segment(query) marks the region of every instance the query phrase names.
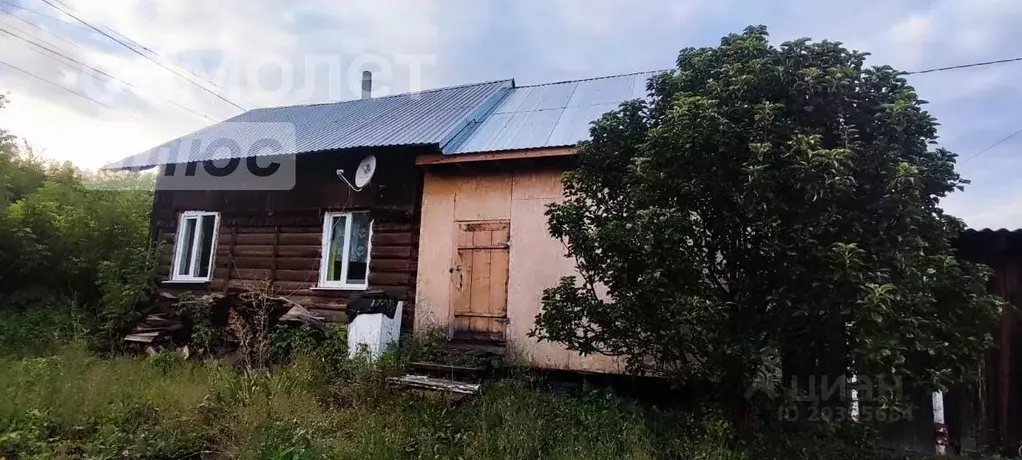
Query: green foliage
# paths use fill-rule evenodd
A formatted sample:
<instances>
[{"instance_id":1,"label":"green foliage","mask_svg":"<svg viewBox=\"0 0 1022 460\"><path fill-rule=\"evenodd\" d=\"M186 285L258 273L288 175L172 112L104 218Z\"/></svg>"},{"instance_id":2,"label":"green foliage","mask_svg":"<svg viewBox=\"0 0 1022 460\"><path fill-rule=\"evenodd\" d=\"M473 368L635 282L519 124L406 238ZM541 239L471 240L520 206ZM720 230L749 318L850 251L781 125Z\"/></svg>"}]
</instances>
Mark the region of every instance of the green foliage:
<instances>
[{"instance_id":1,"label":"green foliage","mask_svg":"<svg viewBox=\"0 0 1022 460\"><path fill-rule=\"evenodd\" d=\"M300 325L281 323L272 328L270 339L270 346L271 362L277 364L289 364L299 360L311 360L333 373L339 372L346 362L348 353L347 330L345 325L331 323L325 331L306 325Z\"/></svg>"},{"instance_id":2,"label":"green foliage","mask_svg":"<svg viewBox=\"0 0 1022 460\"><path fill-rule=\"evenodd\" d=\"M209 302L189 292L183 292L173 308L191 328L188 343L200 352L207 352L214 351L224 345L227 339L224 326L216 322L213 307Z\"/></svg>"},{"instance_id":3,"label":"green foliage","mask_svg":"<svg viewBox=\"0 0 1022 460\"><path fill-rule=\"evenodd\" d=\"M491 382L477 398L459 402L435 393L402 392L387 385L384 379L399 370L401 352L395 350L375 365L359 360L343 360L340 373L325 369L322 361L301 354L272 371L241 371L218 361L188 362L180 352L167 352L147 357L97 357L77 347L63 347L47 357L0 357L0 458L113 458L138 459L223 458L256 459L412 459L435 458L522 459L643 459L744 460L766 458L821 460L923 460L927 457L880 452L871 446L869 433L849 433L862 428L831 424L812 432L764 432L750 442L741 439L727 420L715 412L687 412L643 406L603 389L571 397L556 396L523 379Z\"/></svg>"},{"instance_id":4,"label":"green foliage","mask_svg":"<svg viewBox=\"0 0 1022 460\"><path fill-rule=\"evenodd\" d=\"M982 352L992 345L991 334L1001 305L985 291L987 268L956 260L952 243L965 226L938 206L941 198L966 184L954 170L956 154L935 146L937 124L901 73L889 67L865 68L865 54L849 50L834 42L803 39L772 46L762 25L723 38L719 47L682 50L676 71L661 74L650 81L651 102L628 102L593 124L592 140L579 144L579 169L564 175L566 201L548 208L550 234L565 241L580 270L580 279L568 278L546 291L534 334L581 352L624 356L632 371L658 374L681 380L722 381L726 397L736 401L757 375L774 375L774 384L794 376L886 375L930 388L973 379Z\"/></svg>"},{"instance_id":5,"label":"green foliage","mask_svg":"<svg viewBox=\"0 0 1022 460\"><path fill-rule=\"evenodd\" d=\"M111 338L137 317L135 307L151 293L157 252L149 247L149 215L152 202L153 175L133 173L92 173L80 171L69 163L51 164L34 155L30 148L5 131L0 130L0 265L0 293L4 300L0 309L53 308L73 303L89 330L92 344L109 347ZM40 305L30 298L37 298L40 291L53 300L47 305Z\"/></svg>"},{"instance_id":6,"label":"green foliage","mask_svg":"<svg viewBox=\"0 0 1022 460\"><path fill-rule=\"evenodd\" d=\"M35 295L25 291L0 298L0 305L19 305L21 308L0 308L0 355L15 354L33 356L40 356L49 354L63 343L73 337L72 318L70 309L66 307L55 307L57 300L43 294Z\"/></svg>"},{"instance_id":7,"label":"green foliage","mask_svg":"<svg viewBox=\"0 0 1022 460\"><path fill-rule=\"evenodd\" d=\"M300 361L272 372L239 372L215 362L190 363L168 354L145 358L96 358L75 349L67 349L54 357L30 359L0 359L0 455L10 458L45 457L71 453L90 458L179 458L204 452L219 458L349 458L353 459L476 458L655 458L656 445L642 410L603 391L577 398L559 398L514 381L496 384L480 398L460 405L442 396L397 392L385 385L358 385L371 372L385 372L365 363L351 363L359 368L339 380L323 381L313 365Z\"/></svg>"}]
</instances>

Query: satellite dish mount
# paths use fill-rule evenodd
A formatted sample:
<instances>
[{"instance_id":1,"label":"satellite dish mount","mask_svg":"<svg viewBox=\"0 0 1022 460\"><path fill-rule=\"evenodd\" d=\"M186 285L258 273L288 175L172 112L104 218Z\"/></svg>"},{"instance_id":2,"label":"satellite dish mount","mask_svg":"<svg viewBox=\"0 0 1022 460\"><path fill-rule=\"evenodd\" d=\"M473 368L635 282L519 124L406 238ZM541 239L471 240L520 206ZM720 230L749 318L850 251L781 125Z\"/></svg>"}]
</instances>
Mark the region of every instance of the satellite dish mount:
<instances>
[{"instance_id":1,"label":"satellite dish mount","mask_svg":"<svg viewBox=\"0 0 1022 460\"><path fill-rule=\"evenodd\" d=\"M355 172L353 183L346 178L344 169L338 169L336 172L337 176L345 182L353 191L358 192L362 191L366 185L370 182L374 175L377 163L374 155L368 155L362 159Z\"/></svg>"}]
</instances>

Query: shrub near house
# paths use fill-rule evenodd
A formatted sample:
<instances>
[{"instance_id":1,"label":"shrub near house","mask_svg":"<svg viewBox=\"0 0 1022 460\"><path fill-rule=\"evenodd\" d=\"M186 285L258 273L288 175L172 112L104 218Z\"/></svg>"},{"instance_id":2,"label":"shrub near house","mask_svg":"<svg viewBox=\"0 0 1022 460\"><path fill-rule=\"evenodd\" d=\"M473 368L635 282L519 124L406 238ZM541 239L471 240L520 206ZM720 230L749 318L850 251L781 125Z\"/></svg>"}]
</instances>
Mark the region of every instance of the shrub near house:
<instances>
[{"instance_id":1,"label":"shrub near house","mask_svg":"<svg viewBox=\"0 0 1022 460\"><path fill-rule=\"evenodd\" d=\"M650 372L684 382L710 381L743 418L746 388L772 375L771 385L856 375L897 377L926 390L975 380L1000 310L1000 303L984 289L989 271L983 266L957 260L951 243L964 229L963 223L938 207L942 197L966 184L954 170L956 155L934 145L937 125L902 74L889 67L865 68L865 56L833 42L802 39L771 46L764 27L752 27L724 38L719 47L681 50L677 70L652 79L650 102L631 102L604 116L592 128L592 139L579 145L579 170L565 174L566 201L549 207L550 233L566 242L582 273L547 290L535 333L541 338L561 342L580 352L624 356L633 372ZM812 400L847 406L846 395L827 400L820 394ZM607 288L607 298L597 296L597 284Z\"/></svg>"}]
</instances>

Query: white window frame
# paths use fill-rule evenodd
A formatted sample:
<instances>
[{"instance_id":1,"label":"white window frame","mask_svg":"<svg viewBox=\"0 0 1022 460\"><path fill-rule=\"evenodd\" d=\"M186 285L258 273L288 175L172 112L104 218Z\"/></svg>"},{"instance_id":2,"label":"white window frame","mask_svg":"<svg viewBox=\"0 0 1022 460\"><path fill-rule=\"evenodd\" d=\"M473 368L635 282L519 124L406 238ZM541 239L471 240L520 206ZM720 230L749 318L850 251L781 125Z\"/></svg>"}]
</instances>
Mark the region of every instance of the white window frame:
<instances>
[{"instance_id":1,"label":"white window frame","mask_svg":"<svg viewBox=\"0 0 1022 460\"><path fill-rule=\"evenodd\" d=\"M337 211L324 212L320 264L319 288L324 289L349 290L368 290L369 286L374 219L370 218L366 260L366 275L364 283L349 283L345 281L327 280L329 265L329 245L331 241L332 233L331 223L335 217L345 216L344 238L342 252L341 276L346 280L348 275L349 253L353 216L357 214L370 214L364 211L343 212Z\"/></svg>"},{"instance_id":2,"label":"white window frame","mask_svg":"<svg viewBox=\"0 0 1022 460\"><path fill-rule=\"evenodd\" d=\"M177 230L175 237L174 256L170 281L175 282L208 282L212 280L215 267L215 259L220 227L220 213L207 211L185 211L179 216ZM208 216L214 216L212 243L209 262L209 276L201 277L190 274L183 275L179 273L182 252L185 247L184 235L186 222L190 219L196 219L196 230L193 234L191 261L197 260L201 246L201 241L197 241L202 218Z\"/></svg>"}]
</instances>

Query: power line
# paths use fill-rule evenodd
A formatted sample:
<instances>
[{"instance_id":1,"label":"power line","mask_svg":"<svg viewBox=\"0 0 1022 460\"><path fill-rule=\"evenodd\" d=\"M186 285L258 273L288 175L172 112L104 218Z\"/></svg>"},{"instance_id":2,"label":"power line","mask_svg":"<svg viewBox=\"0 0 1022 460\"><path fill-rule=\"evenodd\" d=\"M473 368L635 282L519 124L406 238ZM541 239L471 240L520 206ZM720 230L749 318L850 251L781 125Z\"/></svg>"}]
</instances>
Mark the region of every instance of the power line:
<instances>
[{"instance_id":1,"label":"power line","mask_svg":"<svg viewBox=\"0 0 1022 460\"><path fill-rule=\"evenodd\" d=\"M111 33L116 36L132 45L145 51L156 58L161 59L160 54L151 49L139 42L107 26L100 24L98 26L106 30L106 32ZM223 87L214 82L199 75L186 67L178 65L171 64L192 76L204 81L213 87L222 91ZM52 0L71 11L77 11L61 0ZM244 103L254 106L256 105L242 96L239 96ZM81 27L76 24L75 27Z\"/></svg>"},{"instance_id":2,"label":"power line","mask_svg":"<svg viewBox=\"0 0 1022 460\"><path fill-rule=\"evenodd\" d=\"M19 10L55 21L80 29L87 30L84 26L64 20L64 19L49 15L42 12L27 8L11 1L4 0L0 0L0 4L2 4ZM3 10L7 13L11 14L9 11Z\"/></svg>"},{"instance_id":3,"label":"power line","mask_svg":"<svg viewBox=\"0 0 1022 460\"><path fill-rule=\"evenodd\" d=\"M112 109L114 108L102 102L77 91L71 89L28 71L0 59L0 64L40 81L75 95L81 98L107 108ZM138 118L128 114L134 118Z\"/></svg>"},{"instance_id":4,"label":"power line","mask_svg":"<svg viewBox=\"0 0 1022 460\"><path fill-rule=\"evenodd\" d=\"M190 79L166 65L156 60L142 52L130 46L122 40L117 38L86 21L48 0L40 0L48 5L60 11L104 36L112 40L136 54L154 63L167 70L195 86L225 102L243 111L248 110L243 107L198 83ZM127 37L120 33L116 32L111 29L112 32L122 36Z\"/></svg>"},{"instance_id":5,"label":"power line","mask_svg":"<svg viewBox=\"0 0 1022 460\"><path fill-rule=\"evenodd\" d=\"M126 85L131 88L141 91L142 90L130 82L114 76L96 67L90 65L44 45L38 43L0 27L0 32L25 42L37 48L64 59L81 67L89 69L112 80L118 81ZM171 100L157 96L150 96L170 104L194 114L214 122L218 121L206 115ZM137 92L131 91L134 95L139 96Z\"/></svg>"},{"instance_id":6,"label":"power line","mask_svg":"<svg viewBox=\"0 0 1022 460\"><path fill-rule=\"evenodd\" d=\"M981 62L943 67L923 70L910 72L906 72L905 75L914 75L946 71L953 70L976 67L1020 61L1022 61L1022 57L1012 58Z\"/></svg>"},{"instance_id":7,"label":"power line","mask_svg":"<svg viewBox=\"0 0 1022 460\"><path fill-rule=\"evenodd\" d=\"M124 35L117 32L108 27L100 25L100 27L104 28L108 32L112 33L119 36L122 39L154 55L157 55L157 53L136 41L135 41ZM72 11L77 11L66 3L60 0L53 0L58 4ZM76 27L82 27L79 25L75 24Z\"/></svg>"},{"instance_id":8,"label":"power line","mask_svg":"<svg viewBox=\"0 0 1022 460\"><path fill-rule=\"evenodd\" d=\"M1011 134L995 142L989 146L983 149L963 160L962 163L969 161L989 151L1020 134L1022 134L1022 129L1019 129Z\"/></svg>"},{"instance_id":9,"label":"power line","mask_svg":"<svg viewBox=\"0 0 1022 460\"><path fill-rule=\"evenodd\" d=\"M46 29L17 15L10 11L0 8L0 12L2 12L9 16L22 22L32 27L42 31L58 39L75 47L79 47L77 44Z\"/></svg>"}]
</instances>

